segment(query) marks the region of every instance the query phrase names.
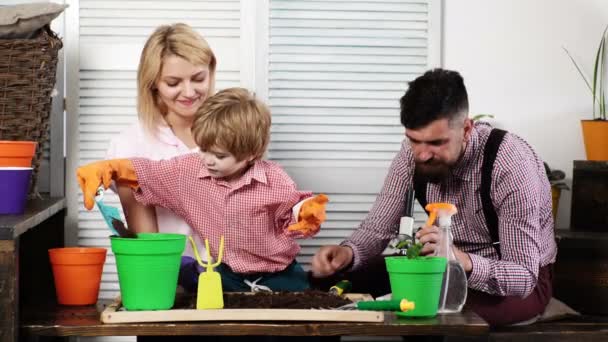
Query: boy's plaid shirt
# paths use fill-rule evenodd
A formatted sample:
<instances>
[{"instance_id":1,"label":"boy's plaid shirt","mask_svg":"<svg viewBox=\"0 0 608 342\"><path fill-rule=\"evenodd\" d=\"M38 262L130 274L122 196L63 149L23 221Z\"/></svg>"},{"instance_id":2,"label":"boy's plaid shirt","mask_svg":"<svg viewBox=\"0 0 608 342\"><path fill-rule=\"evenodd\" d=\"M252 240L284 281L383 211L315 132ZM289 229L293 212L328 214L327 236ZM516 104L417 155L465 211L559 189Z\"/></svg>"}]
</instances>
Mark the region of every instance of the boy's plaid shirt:
<instances>
[{"instance_id":1,"label":"boy's plaid shirt","mask_svg":"<svg viewBox=\"0 0 608 342\"><path fill-rule=\"evenodd\" d=\"M223 180L212 178L204 167L198 154L191 154L167 160L153 161L140 158L131 158L137 174L140 189L134 192L137 200L143 204L161 206L171 210L183 218L203 239L208 238L211 255L216 259L220 242L220 236L224 235L225 241L222 262L228 265L235 273L246 273L277 272L286 268L295 258L300 248L293 238L285 234L284 230L295 221L292 212L292 207L303 199L310 197L313 193L298 191L292 179L275 163L268 161L256 161L237 181L229 183Z\"/></svg>"}]
</instances>

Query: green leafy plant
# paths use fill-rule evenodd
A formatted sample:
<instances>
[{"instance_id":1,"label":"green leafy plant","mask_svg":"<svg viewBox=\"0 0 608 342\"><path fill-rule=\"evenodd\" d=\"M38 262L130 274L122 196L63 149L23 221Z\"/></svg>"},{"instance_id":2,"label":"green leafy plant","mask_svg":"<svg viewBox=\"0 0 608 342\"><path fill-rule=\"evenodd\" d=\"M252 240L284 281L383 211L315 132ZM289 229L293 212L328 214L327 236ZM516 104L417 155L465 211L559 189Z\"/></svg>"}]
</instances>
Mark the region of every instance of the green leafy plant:
<instances>
[{"instance_id":1,"label":"green leafy plant","mask_svg":"<svg viewBox=\"0 0 608 342\"><path fill-rule=\"evenodd\" d=\"M396 249L400 250L400 254L405 254L409 260L410 259L420 257L420 253L423 247L423 244L419 243L413 243L411 239L408 239L401 241L395 245Z\"/></svg>"},{"instance_id":2,"label":"green leafy plant","mask_svg":"<svg viewBox=\"0 0 608 342\"><path fill-rule=\"evenodd\" d=\"M593 117L594 120L606 120L606 111L605 86L605 70L604 70L606 62L606 44L608 25L603 31L596 54L593 71L593 78L591 83L585 74L582 69L567 49L563 47L564 50L573 63L576 69L583 79L587 87L590 91L592 95Z\"/></svg>"},{"instance_id":3,"label":"green leafy plant","mask_svg":"<svg viewBox=\"0 0 608 342\"><path fill-rule=\"evenodd\" d=\"M412 259L420 257L420 253L423 247L423 244L419 243L415 243L415 244L409 246L407 249L406 255L408 259Z\"/></svg>"},{"instance_id":4,"label":"green leafy plant","mask_svg":"<svg viewBox=\"0 0 608 342\"><path fill-rule=\"evenodd\" d=\"M494 117L494 115L490 114L477 114L472 117L471 118L472 121L477 121L483 118L489 118L493 119Z\"/></svg>"}]
</instances>

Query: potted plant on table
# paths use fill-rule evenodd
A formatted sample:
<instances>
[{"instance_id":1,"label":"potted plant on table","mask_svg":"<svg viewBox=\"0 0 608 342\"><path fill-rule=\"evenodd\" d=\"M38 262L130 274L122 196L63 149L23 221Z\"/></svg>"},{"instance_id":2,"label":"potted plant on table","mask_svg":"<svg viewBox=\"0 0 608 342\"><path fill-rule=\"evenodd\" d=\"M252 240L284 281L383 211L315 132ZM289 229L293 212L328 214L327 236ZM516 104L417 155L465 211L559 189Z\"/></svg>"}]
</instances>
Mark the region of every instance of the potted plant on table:
<instances>
[{"instance_id":1,"label":"potted plant on table","mask_svg":"<svg viewBox=\"0 0 608 342\"><path fill-rule=\"evenodd\" d=\"M592 95L593 120L581 120L585 147L588 160L599 160L603 161L608 160L608 122L606 114L606 99L605 95L606 89L605 67L606 63L606 45L608 25L603 32L595 56L592 81L590 81L567 49L564 49L578 71Z\"/></svg>"},{"instance_id":2,"label":"potted plant on table","mask_svg":"<svg viewBox=\"0 0 608 342\"><path fill-rule=\"evenodd\" d=\"M414 304L414 309L403 312L396 312L396 316L409 317L432 317L436 315L438 310L444 272L446 271L446 265L447 261L445 257L429 256L420 256L423 245L408 238L397 245L396 248L400 250L401 255L385 257L385 261L391 287L392 299L406 299Z\"/></svg>"}]
</instances>

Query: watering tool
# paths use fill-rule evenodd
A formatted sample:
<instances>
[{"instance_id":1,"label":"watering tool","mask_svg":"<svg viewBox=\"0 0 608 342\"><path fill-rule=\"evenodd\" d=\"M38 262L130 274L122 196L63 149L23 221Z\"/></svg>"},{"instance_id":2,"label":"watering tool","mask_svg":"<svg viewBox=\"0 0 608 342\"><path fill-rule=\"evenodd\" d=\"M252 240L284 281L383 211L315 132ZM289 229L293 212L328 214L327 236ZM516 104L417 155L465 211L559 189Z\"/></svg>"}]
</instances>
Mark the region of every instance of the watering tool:
<instances>
[{"instance_id":1,"label":"watering tool","mask_svg":"<svg viewBox=\"0 0 608 342\"><path fill-rule=\"evenodd\" d=\"M205 244L207 256L207 264L203 264L197 250L196 244L191 236L189 237L195 256L199 264L206 269L205 271L200 273L198 282L197 299L197 309L220 309L224 307L223 296L223 291L220 273L214 271L214 268L220 265L222 259L224 244L224 236L221 236L218 254L218 258L216 262L212 264L208 239L205 239Z\"/></svg>"},{"instance_id":2,"label":"watering tool","mask_svg":"<svg viewBox=\"0 0 608 342\"><path fill-rule=\"evenodd\" d=\"M429 226L435 223L441 229L440 240L434 254L440 257L445 257L447 261L447 268L443 275L443 279L439 302L438 313L445 313L460 312L466 300L467 294L467 280L465 272L462 266L455 256L453 249L453 240L451 232L451 216L457 213L456 207L449 203L431 203L426 206L426 210L429 211L429 218L426 223Z\"/></svg>"},{"instance_id":3,"label":"watering tool","mask_svg":"<svg viewBox=\"0 0 608 342\"><path fill-rule=\"evenodd\" d=\"M351 290L352 286L351 282L347 280L341 280L329 289L329 292L338 296L340 296L345 293L349 292Z\"/></svg>"},{"instance_id":4,"label":"watering tool","mask_svg":"<svg viewBox=\"0 0 608 342\"><path fill-rule=\"evenodd\" d=\"M379 311L392 311L405 312L415 309L415 303L406 299L396 299L392 300L383 300L361 301L356 302L347 304L337 308L339 310L352 310L356 309L360 310Z\"/></svg>"},{"instance_id":5,"label":"watering tool","mask_svg":"<svg viewBox=\"0 0 608 342\"><path fill-rule=\"evenodd\" d=\"M103 202L104 194L104 189L102 185L97 189L97 193L95 197L95 202L105 221L107 226L114 235L126 238L137 238L136 234L135 234L128 230L122 221L119 210L115 207L107 205Z\"/></svg>"},{"instance_id":6,"label":"watering tool","mask_svg":"<svg viewBox=\"0 0 608 342\"><path fill-rule=\"evenodd\" d=\"M429 217L426 222L427 226L433 225L437 219L438 226L451 226L451 216L457 213L457 208L453 204L447 203L441 203L437 202L427 204L425 208L429 213Z\"/></svg>"}]
</instances>

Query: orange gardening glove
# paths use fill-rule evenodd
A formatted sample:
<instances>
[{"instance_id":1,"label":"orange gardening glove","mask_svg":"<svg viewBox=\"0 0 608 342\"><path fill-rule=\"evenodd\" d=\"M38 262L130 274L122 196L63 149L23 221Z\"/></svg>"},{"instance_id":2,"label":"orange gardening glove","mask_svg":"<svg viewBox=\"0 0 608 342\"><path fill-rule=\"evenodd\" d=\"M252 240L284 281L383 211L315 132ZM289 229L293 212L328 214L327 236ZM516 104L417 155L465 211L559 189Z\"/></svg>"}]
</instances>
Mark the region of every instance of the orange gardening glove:
<instances>
[{"instance_id":1,"label":"orange gardening glove","mask_svg":"<svg viewBox=\"0 0 608 342\"><path fill-rule=\"evenodd\" d=\"M297 223L290 225L287 229L288 231L301 233L302 237L308 237L314 235L319 231L321 223L325 222L326 216L326 204L329 200L327 196L323 194L320 194L308 200L303 203L300 209Z\"/></svg>"},{"instance_id":2,"label":"orange gardening glove","mask_svg":"<svg viewBox=\"0 0 608 342\"><path fill-rule=\"evenodd\" d=\"M105 160L88 164L77 169L77 177L79 184L84 196L84 201L85 207L90 211L94 205L94 199L97 193L99 186L103 184L105 190L111 185L112 180L114 180L122 185L127 185L133 188L138 188L137 177L132 162L127 159L114 159L112 160Z\"/></svg>"}]
</instances>

